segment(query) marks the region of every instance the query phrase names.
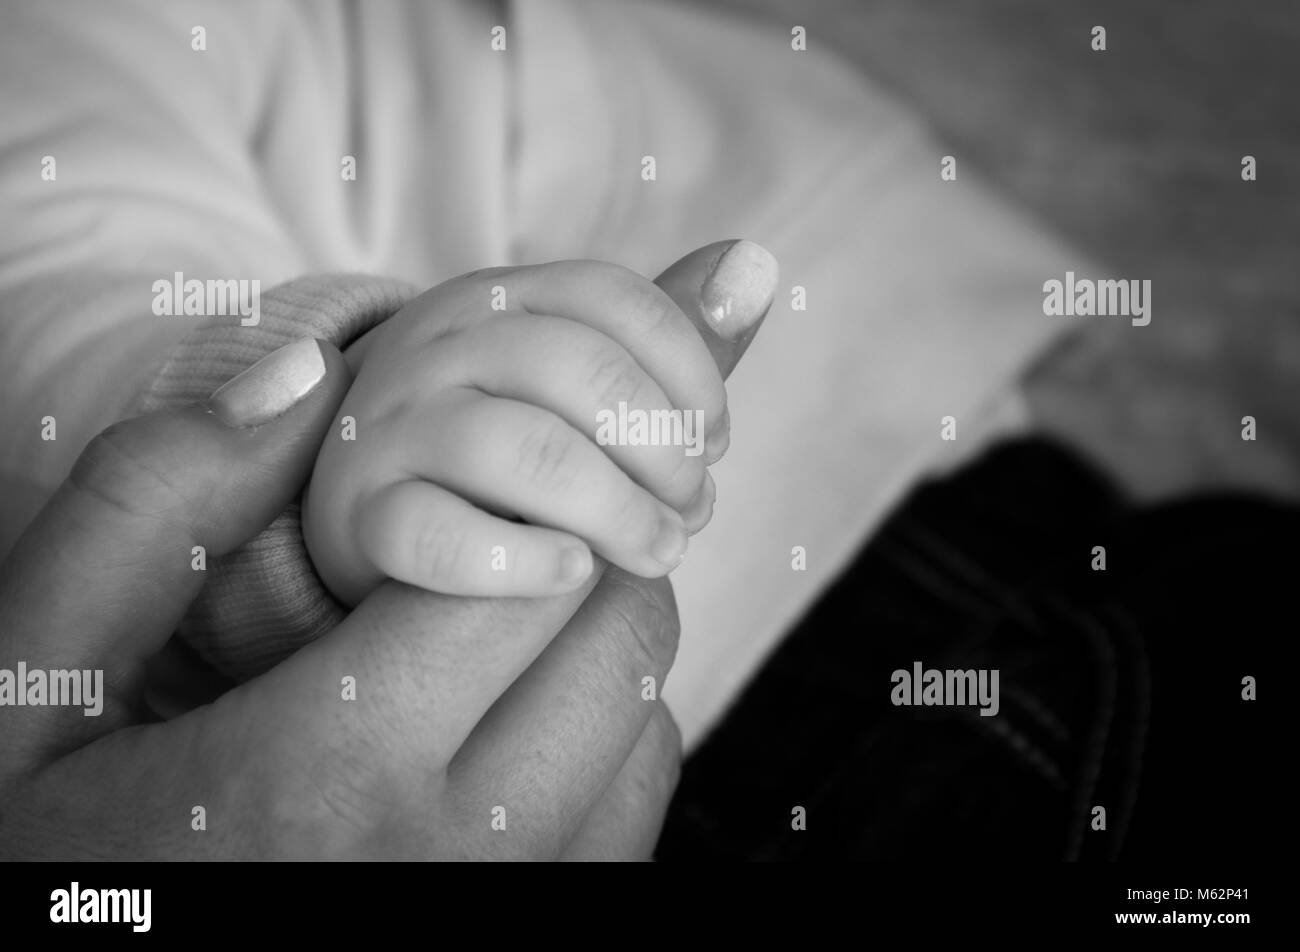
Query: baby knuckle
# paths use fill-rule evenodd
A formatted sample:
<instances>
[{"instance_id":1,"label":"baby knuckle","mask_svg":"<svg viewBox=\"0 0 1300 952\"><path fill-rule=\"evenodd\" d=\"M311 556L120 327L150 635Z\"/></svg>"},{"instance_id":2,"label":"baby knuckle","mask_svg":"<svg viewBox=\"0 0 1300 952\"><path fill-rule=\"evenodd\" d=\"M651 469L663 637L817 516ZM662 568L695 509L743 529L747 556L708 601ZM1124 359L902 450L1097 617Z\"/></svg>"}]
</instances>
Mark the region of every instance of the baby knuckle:
<instances>
[{"instance_id":1,"label":"baby knuckle","mask_svg":"<svg viewBox=\"0 0 1300 952\"><path fill-rule=\"evenodd\" d=\"M455 326L471 326L477 322L463 319L466 314L483 315L484 309L481 305L492 292L494 286L507 284L517 269L508 266L483 268L457 276L434 289L440 301L446 305L453 305L458 312L462 312L461 319L453 322Z\"/></svg>"},{"instance_id":2,"label":"baby knuckle","mask_svg":"<svg viewBox=\"0 0 1300 952\"><path fill-rule=\"evenodd\" d=\"M639 281L645 280L640 274L625 266L605 259L575 259L562 263L574 269L573 274L589 285L607 292L618 293L625 287Z\"/></svg>"},{"instance_id":3,"label":"baby knuckle","mask_svg":"<svg viewBox=\"0 0 1300 952\"><path fill-rule=\"evenodd\" d=\"M543 424L529 431L522 440L518 452L518 474L531 484L546 490L556 491L565 489L572 484L580 464L578 449L579 445L572 430L560 420Z\"/></svg>"},{"instance_id":4,"label":"baby knuckle","mask_svg":"<svg viewBox=\"0 0 1300 952\"><path fill-rule=\"evenodd\" d=\"M600 407L605 408L615 407L620 401L634 405L642 386L642 375L640 369L626 356L611 349L596 353L591 359L587 386L589 392L595 395Z\"/></svg>"},{"instance_id":5,"label":"baby knuckle","mask_svg":"<svg viewBox=\"0 0 1300 952\"><path fill-rule=\"evenodd\" d=\"M517 269L510 266L494 266L474 270L461 275L460 280L467 282L495 279L507 276L513 273Z\"/></svg>"},{"instance_id":6,"label":"baby knuckle","mask_svg":"<svg viewBox=\"0 0 1300 952\"><path fill-rule=\"evenodd\" d=\"M674 489L691 490L691 498L703 488L705 467L701 456L691 456L683 452L674 459L666 481L667 485Z\"/></svg>"},{"instance_id":7,"label":"baby knuckle","mask_svg":"<svg viewBox=\"0 0 1300 952\"><path fill-rule=\"evenodd\" d=\"M506 452L500 440L484 439L484 434L496 432L499 426L499 415L488 401L479 401L466 407L463 412L446 414L442 416L436 441L438 451L447 458L460 460L468 467L479 470L497 465Z\"/></svg>"},{"instance_id":8,"label":"baby knuckle","mask_svg":"<svg viewBox=\"0 0 1300 952\"><path fill-rule=\"evenodd\" d=\"M625 293L626 306L634 316L643 335L652 339L668 335L674 336L684 329L687 322L685 316L672 300L654 285L642 280L629 285Z\"/></svg>"},{"instance_id":9,"label":"baby knuckle","mask_svg":"<svg viewBox=\"0 0 1300 952\"><path fill-rule=\"evenodd\" d=\"M669 296L651 281L629 268L611 262L594 261L583 263L592 269L591 281L618 303L619 312L640 334L652 337L665 331L678 329L678 322L685 322L685 317Z\"/></svg>"},{"instance_id":10,"label":"baby knuckle","mask_svg":"<svg viewBox=\"0 0 1300 952\"><path fill-rule=\"evenodd\" d=\"M420 575L442 580L448 580L461 576L468 545L465 531L448 526L439 520L426 520L416 530L412 547L412 555Z\"/></svg>"},{"instance_id":11,"label":"baby knuckle","mask_svg":"<svg viewBox=\"0 0 1300 952\"><path fill-rule=\"evenodd\" d=\"M612 509L611 537L626 540L634 544L641 540L648 541L657 528L660 509L645 490L635 484L629 484L626 488L626 492L620 494L621 502Z\"/></svg>"}]
</instances>

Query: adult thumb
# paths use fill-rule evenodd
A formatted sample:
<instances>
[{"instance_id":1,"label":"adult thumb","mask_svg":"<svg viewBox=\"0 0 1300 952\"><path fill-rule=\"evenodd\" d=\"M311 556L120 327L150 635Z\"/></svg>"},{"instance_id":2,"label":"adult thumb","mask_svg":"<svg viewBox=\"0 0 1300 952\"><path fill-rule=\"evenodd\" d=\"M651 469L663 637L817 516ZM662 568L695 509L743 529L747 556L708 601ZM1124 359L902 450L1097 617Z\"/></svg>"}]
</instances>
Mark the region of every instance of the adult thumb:
<instances>
[{"instance_id":1,"label":"adult thumb","mask_svg":"<svg viewBox=\"0 0 1300 952\"><path fill-rule=\"evenodd\" d=\"M207 559L235 549L264 529L303 487L320 444L351 381L343 356L329 344L306 338L278 349L220 388L205 404L150 414L113 425L90 442L67 479L23 535L0 572L0 607L11 634L0 661L25 660L29 666L56 669L103 669L106 684L123 699L135 692L142 660L162 646L176 628L203 583Z\"/></svg>"},{"instance_id":2,"label":"adult thumb","mask_svg":"<svg viewBox=\"0 0 1300 952\"><path fill-rule=\"evenodd\" d=\"M779 276L777 260L769 251L752 241L733 239L714 243L695 250L670 266L655 281L696 325L724 378L730 374L754 338L773 301Z\"/></svg>"}]
</instances>

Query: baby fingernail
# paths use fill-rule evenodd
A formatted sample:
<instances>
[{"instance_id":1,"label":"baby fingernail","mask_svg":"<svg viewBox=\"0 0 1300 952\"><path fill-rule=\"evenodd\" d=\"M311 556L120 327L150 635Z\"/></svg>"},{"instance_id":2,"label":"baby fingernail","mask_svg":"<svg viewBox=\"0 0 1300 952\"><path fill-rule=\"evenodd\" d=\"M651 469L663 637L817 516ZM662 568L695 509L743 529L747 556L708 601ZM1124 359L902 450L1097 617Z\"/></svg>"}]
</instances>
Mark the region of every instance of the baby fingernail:
<instances>
[{"instance_id":1,"label":"baby fingernail","mask_svg":"<svg viewBox=\"0 0 1300 952\"><path fill-rule=\"evenodd\" d=\"M592 559L588 550L581 548L571 548L564 551L559 559L558 580L566 586L575 586L590 576L592 569Z\"/></svg>"},{"instance_id":2,"label":"baby fingernail","mask_svg":"<svg viewBox=\"0 0 1300 952\"><path fill-rule=\"evenodd\" d=\"M720 258L704 282L701 292L702 310L716 334L727 340L735 340L751 328L766 313L774 297L778 279L778 265L774 256L757 243L742 239L733 244Z\"/></svg>"},{"instance_id":3,"label":"baby fingernail","mask_svg":"<svg viewBox=\"0 0 1300 952\"><path fill-rule=\"evenodd\" d=\"M669 568L675 568L684 558L688 542L686 532L679 518L675 514L671 516L662 516L655 536L650 544L650 554L656 561Z\"/></svg>"},{"instance_id":4,"label":"baby fingernail","mask_svg":"<svg viewBox=\"0 0 1300 952\"><path fill-rule=\"evenodd\" d=\"M711 474L706 470L703 484L699 492L683 514L683 522L688 533L694 534L701 530L709 521L712 515L716 499L716 485Z\"/></svg>"},{"instance_id":5,"label":"baby fingernail","mask_svg":"<svg viewBox=\"0 0 1300 952\"><path fill-rule=\"evenodd\" d=\"M706 464L711 465L721 459L729 447L731 437L730 432L730 425L729 410L724 408L720 425L706 439L704 449Z\"/></svg>"},{"instance_id":6,"label":"baby fingernail","mask_svg":"<svg viewBox=\"0 0 1300 952\"><path fill-rule=\"evenodd\" d=\"M325 376L327 367L317 340L305 338L275 350L216 390L208 400L208 409L229 427L240 428L264 424L285 413L313 391Z\"/></svg>"}]
</instances>

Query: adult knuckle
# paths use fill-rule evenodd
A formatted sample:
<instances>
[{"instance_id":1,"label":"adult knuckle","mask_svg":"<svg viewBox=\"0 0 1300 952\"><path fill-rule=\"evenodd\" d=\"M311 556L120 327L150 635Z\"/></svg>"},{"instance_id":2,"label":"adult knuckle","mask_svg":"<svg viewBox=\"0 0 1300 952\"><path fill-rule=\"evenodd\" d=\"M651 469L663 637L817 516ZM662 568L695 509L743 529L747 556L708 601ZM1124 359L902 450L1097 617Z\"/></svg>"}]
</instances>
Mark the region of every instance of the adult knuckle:
<instances>
[{"instance_id":1,"label":"adult knuckle","mask_svg":"<svg viewBox=\"0 0 1300 952\"><path fill-rule=\"evenodd\" d=\"M182 505L184 497L180 489L156 462L138 448L133 426L128 421L112 425L93 438L79 456L69 476L69 483L80 493L92 497L102 504L133 518L153 517Z\"/></svg>"},{"instance_id":2,"label":"adult knuckle","mask_svg":"<svg viewBox=\"0 0 1300 952\"><path fill-rule=\"evenodd\" d=\"M348 858L393 858L415 854L425 848L413 834L423 825L412 822L411 800L437 799L440 790L426 778L407 775L411 772L395 766L378 764L368 755L334 747L326 756L291 755L281 762L262 839L271 858L343 859ZM285 775L295 778L293 784L284 784Z\"/></svg>"},{"instance_id":3,"label":"adult knuckle","mask_svg":"<svg viewBox=\"0 0 1300 952\"><path fill-rule=\"evenodd\" d=\"M606 573L614 588L609 599L610 613L607 619L606 631L609 638L620 647L622 655L633 671L644 674L647 670L661 676L670 669L675 659L680 635L680 622L670 592L666 598L663 590L667 583L662 580L646 580L620 572Z\"/></svg>"},{"instance_id":4,"label":"adult knuckle","mask_svg":"<svg viewBox=\"0 0 1300 952\"><path fill-rule=\"evenodd\" d=\"M382 824L380 802L371 789L357 777L351 777L341 771L332 771L327 774L317 774L311 787L300 807L313 822L316 843L328 853L342 855L356 852L372 839Z\"/></svg>"},{"instance_id":5,"label":"adult knuckle","mask_svg":"<svg viewBox=\"0 0 1300 952\"><path fill-rule=\"evenodd\" d=\"M650 745L650 760L665 781L669 790L675 788L680 777L683 747L680 729L664 702L658 701L655 706L645 730L644 742Z\"/></svg>"}]
</instances>

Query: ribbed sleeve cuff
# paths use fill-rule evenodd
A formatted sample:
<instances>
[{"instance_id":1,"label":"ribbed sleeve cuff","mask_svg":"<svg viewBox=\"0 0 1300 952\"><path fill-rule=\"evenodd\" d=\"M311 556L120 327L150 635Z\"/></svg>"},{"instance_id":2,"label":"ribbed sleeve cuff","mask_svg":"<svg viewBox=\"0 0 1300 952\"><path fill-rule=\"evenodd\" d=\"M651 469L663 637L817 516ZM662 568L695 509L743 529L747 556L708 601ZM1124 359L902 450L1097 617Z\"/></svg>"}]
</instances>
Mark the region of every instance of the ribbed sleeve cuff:
<instances>
[{"instance_id":1,"label":"ribbed sleeve cuff","mask_svg":"<svg viewBox=\"0 0 1300 952\"><path fill-rule=\"evenodd\" d=\"M256 676L338 624L347 613L324 588L311 563L302 536L300 506L296 501L254 540L228 555L208 559L206 583L177 634L218 670L241 681ZM325 275L305 277L283 284L261 295L259 324L243 327L237 318L206 319L164 358L156 374L134 403L132 415L201 402L225 382L281 346L306 337L328 340L341 349L400 309L418 290L404 282L362 275Z\"/></svg>"}]
</instances>

